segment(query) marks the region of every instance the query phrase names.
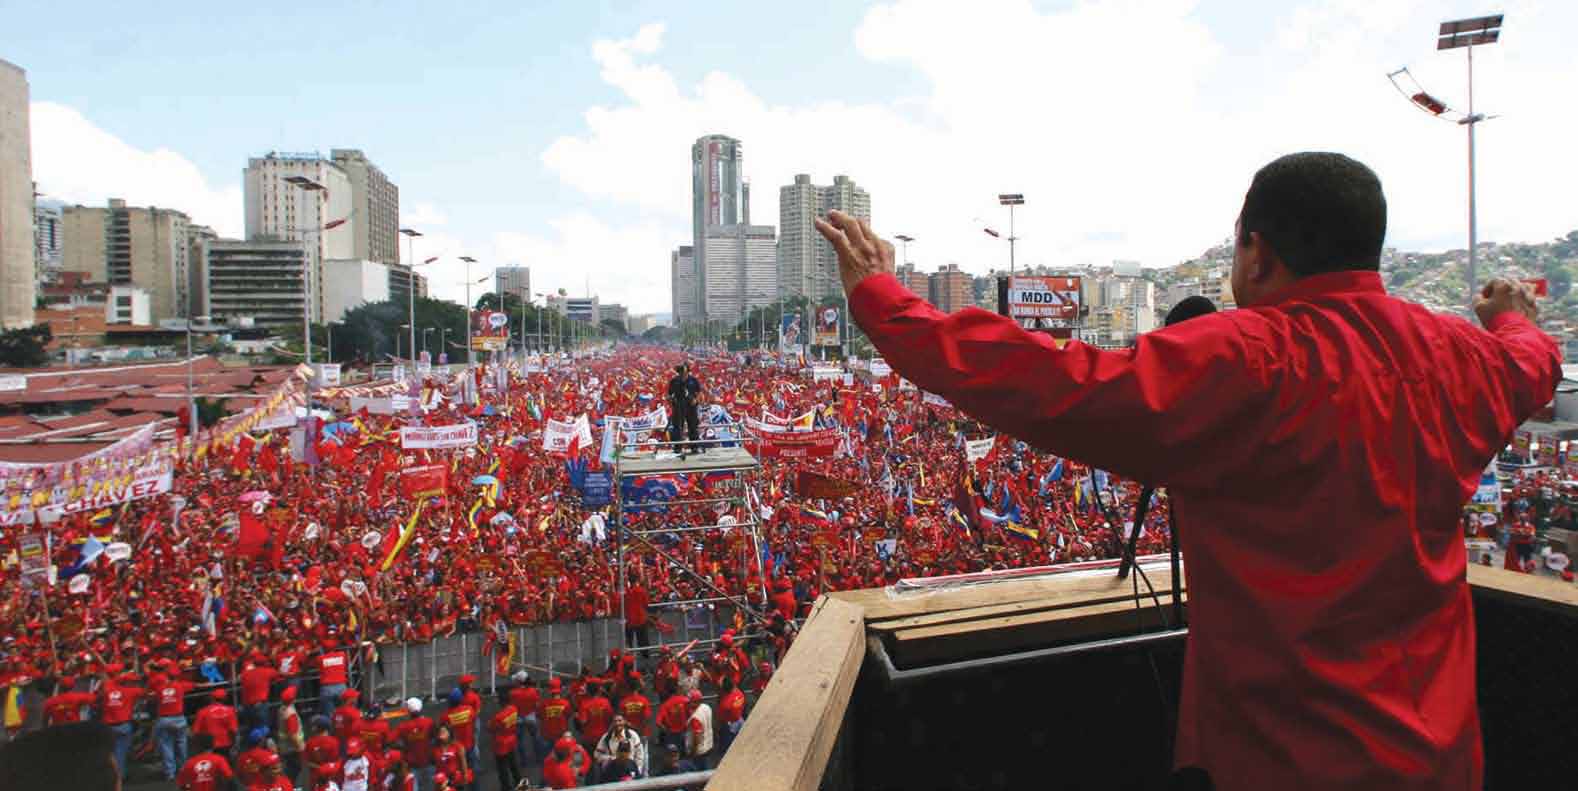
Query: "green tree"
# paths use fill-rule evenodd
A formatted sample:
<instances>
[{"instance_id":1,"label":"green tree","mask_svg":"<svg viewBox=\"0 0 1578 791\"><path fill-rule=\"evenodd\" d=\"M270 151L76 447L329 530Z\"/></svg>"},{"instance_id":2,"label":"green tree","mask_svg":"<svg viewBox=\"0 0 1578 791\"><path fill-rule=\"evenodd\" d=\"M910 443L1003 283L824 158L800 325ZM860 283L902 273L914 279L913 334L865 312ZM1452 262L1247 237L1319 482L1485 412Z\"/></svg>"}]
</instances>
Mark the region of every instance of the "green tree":
<instances>
[{"instance_id":1,"label":"green tree","mask_svg":"<svg viewBox=\"0 0 1578 791\"><path fill-rule=\"evenodd\" d=\"M38 324L28 327L0 332L0 366L25 368L44 366L48 361L49 355L46 347L53 337L51 329L48 324Z\"/></svg>"}]
</instances>

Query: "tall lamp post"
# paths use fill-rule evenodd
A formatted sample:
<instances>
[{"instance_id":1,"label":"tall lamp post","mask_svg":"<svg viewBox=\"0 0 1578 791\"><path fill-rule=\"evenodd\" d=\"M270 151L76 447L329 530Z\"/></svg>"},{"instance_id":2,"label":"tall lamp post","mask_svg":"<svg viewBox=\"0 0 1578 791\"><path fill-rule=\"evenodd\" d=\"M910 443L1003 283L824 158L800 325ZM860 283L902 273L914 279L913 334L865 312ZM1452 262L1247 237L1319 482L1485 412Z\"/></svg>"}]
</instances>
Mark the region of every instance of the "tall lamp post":
<instances>
[{"instance_id":1,"label":"tall lamp post","mask_svg":"<svg viewBox=\"0 0 1578 791\"><path fill-rule=\"evenodd\" d=\"M200 320L206 323L211 320L210 316L188 316L186 324L187 368L188 433L191 442L195 443L198 430L198 417L195 407L193 364L193 338L192 325L194 321Z\"/></svg>"},{"instance_id":2,"label":"tall lamp post","mask_svg":"<svg viewBox=\"0 0 1578 791\"><path fill-rule=\"evenodd\" d=\"M907 245L915 240L914 237L903 234L896 234L895 238L901 242L901 265L909 265L907 254Z\"/></svg>"},{"instance_id":3,"label":"tall lamp post","mask_svg":"<svg viewBox=\"0 0 1578 791\"><path fill-rule=\"evenodd\" d=\"M435 330L431 327L427 327L422 329L422 347L424 351L428 349L428 333L429 333Z\"/></svg>"},{"instance_id":4,"label":"tall lamp post","mask_svg":"<svg viewBox=\"0 0 1578 791\"><path fill-rule=\"evenodd\" d=\"M471 265L477 260L469 256L459 256L460 260L466 263L466 297L467 331L466 345L467 349L467 362L468 368L474 364L474 353L470 336L472 329L472 315L473 307L470 295L470 287L472 283L470 276Z\"/></svg>"},{"instance_id":5,"label":"tall lamp post","mask_svg":"<svg viewBox=\"0 0 1578 791\"><path fill-rule=\"evenodd\" d=\"M414 256L414 238L424 234L411 228L402 228L398 231L407 238L408 253L406 258L408 269L407 273L408 307L408 322L406 326L411 328L410 333L411 352L413 372L415 363L415 332L414 311L415 273L416 263Z\"/></svg>"},{"instance_id":6,"label":"tall lamp post","mask_svg":"<svg viewBox=\"0 0 1578 791\"><path fill-rule=\"evenodd\" d=\"M536 292L534 297L542 297L544 302L543 307L537 310L537 331L536 342L537 350L540 354L545 351L546 346L543 331L543 315L547 308L547 294L542 292Z\"/></svg>"},{"instance_id":7,"label":"tall lamp post","mask_svg":"<svg viewBox=\"0 0 1578 791\"><path fill-rule=\"evenodd\" d=\"M1010 229L1008 239L1010 250L1010 273L1012 277L1016 269L1015 260L1015 244L1018 238L1015 234L1014 217L1014 206L1024 205L1024 195L1018 193L998 194L999 204L1009 207Z\"/></svg>"},{"instance_id":8,"label":"tall lamp post","mask_svg":"<svg viewBox=\"0 0 1578 791\"><path fill-rule=\"evenodd\" d=\"M1471 310L1476 292L1477 218L1476 214L1475 126L1486 117L1475 113L1473 95L1473 46L1497 43L1504 15L1495 15L1444 22L1440 24L1437 40L1437 50L1465 48L1468 74L1467 115L1456 122L1467 128L1468 151L1468 216L1469 226L1468 269L1468 300Z\"/></svg>"}]
</instances>

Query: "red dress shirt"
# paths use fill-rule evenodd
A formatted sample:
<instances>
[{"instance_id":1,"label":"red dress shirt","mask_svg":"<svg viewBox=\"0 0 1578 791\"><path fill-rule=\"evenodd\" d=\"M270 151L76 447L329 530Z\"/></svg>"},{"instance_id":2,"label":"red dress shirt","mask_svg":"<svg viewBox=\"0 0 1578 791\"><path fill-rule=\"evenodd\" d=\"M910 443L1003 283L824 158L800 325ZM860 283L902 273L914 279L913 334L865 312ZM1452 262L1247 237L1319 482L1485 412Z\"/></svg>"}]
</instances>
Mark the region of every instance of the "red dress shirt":
<instances>
[{"instance_id":1,"label":"red dress shirt","mask_svg":"<svg viewBox=\"0 0 1578 791\"><path fill-rule=\"evenodd\" d=\"M973 307L945 316L887 275L868 277L850 295L851 313L896 371L980 420L1044 449L1170 489L1188 572L1191 618L1175 762L1209 769L1218 789L1315 788L1480 788L1483 760L1476 700L1474 632L1460 514L1481 473L1520 423L1549 401L1560 376L1560 355L1554 342L1520 315L1502 314L1486 330L1387 295L1377 272L1339 272L1306 277L1254 307L1212 314L1140 336L1133 350L1105 351L1075 341L1058 350L1047 335L1024 332L1011 320Z\"/></svg>"}]
</instances>

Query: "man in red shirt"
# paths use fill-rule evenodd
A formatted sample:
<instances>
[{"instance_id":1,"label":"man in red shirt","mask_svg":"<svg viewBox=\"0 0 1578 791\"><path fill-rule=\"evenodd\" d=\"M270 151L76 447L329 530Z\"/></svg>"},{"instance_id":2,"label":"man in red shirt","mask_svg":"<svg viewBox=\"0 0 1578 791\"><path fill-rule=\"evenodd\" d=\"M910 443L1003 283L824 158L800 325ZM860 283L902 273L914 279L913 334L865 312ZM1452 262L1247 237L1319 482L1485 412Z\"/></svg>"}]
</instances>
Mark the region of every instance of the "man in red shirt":
<instances>
[{"instance_id":1,"label":"man in red shirt","mask_svg":"<svg viewBox=\"0 0 1578 791\"><path fill-rule=\"evenodd\" d=\"M715 753L716 758L720 761L743 726L744 712L746 701L745 695L735 684L732 679L725 678L720 688L721 694L717 709L718 725L718 741Z\"/></svg>"},{"instance_id":2,"label":"man in red shirt","mask_svg":"<svg viewBox=\"0 0 1578 791\"><path fill-rule=\"evenodd\" d=\"M837 211L816 225L837 251L852 315L895 371L979 420L1041 448L1168 489L1188 567L1190 623L1174 765L1207 772L1223 791L1285 787L1480 788L1484 760L1476 701L1473 619L1459 517L1483 470L1522 422L1550 400L1561 375L1559 348L1536 327L1532 289L1502 279L1485 286L1474 308L1485 329L1386 295L1378 270L1387 214L1379 180L1364 165L1337 154L1303 153L1280 158L1255 174L1239 216L1231 281L1239 309L1203 316L1140 336L1131 350L1107 351L1022 330L1013 319L970 308L946 316L910 292L893 275L892 246L872 235L868 225Z\"/></svg>"},{"instance_id":3,"label":"man in red shirt","mask_svg":"<svg viewBox=\"0 0 1578 791\"><path fill-rule=\"evenodd\" d=\"M602 694L602 684L595 681L588 684L588 694L581 699L576 716L581 745L590 753L594 751L597 743L607 731L612 721L614 711L611 703L607 697Z\"/></svg>"},{"instance_id":4,"label":"man in red shirt","mask_svg":"<svg viewBox=\"0 0 1578 791\"><path fill-rule=\"evenodd\" d=\"M540 699L540 692L535 683L531 682L526 671L519 671L513 677L514 685L509 692L510 703L516 708L518 716L517 741L517 758L521 767L532 765L532 760L543 753L543 748L537 743L538 731L537 710Z\"/></svg>"},{"instance_id":5,"label":"man in red shirt","mask_svg":"<svg viewBox=\"0 0 1578 791\"><path fill-rule=\"evenodd\" d=\"M633 648L648 645L651 641L649 630L648 593L640 580L631 580L627 587L623 598L625 627L625 644Z\"/></svg>"},{"instance_id":6,"label":"man in red shirt","mask_svg":"<svg viewBox=\"0 0 1578 791\"><path fill-rule=\"evenodd\" d=\"M498 693L499 708L489 720L488 729L492 739L493 752L501 789L512 789L517 785L522 776L520 764L516 760L519 718L518 711L509 698L509 693L502 690Z\"/></svg>"},{"instance_id":7,"label":"man in red shirt","mask_svg":"<svg viewBox=\"0 0 1578 791\"><path fill-rule=\"evenodd\" d=\"M617 710L626 720L630 727L640 733L643 739L649 738L652 718L650 700L643 694L642 679L640 672L631 672L631 691L620 700Z\"/></svg>"},{"instance_id":8,"label":"man in red shirt","mask_svg":"<svg viewBox=\"0 0 1578 791\"><path fill-rule=\"evenodd\" d=\"M176 777L177 786L183 791L222 791L229 788L229 783L234 777L234 773L227 759L214 750L210 737L201 732L192 737L192 745L196 752L183 766Z\"/></svg>"},{"instance_id":9,"label":"man in red shirt","mask_svg":"<svg viewBox=\"0 0 1578 791\"><path fill-rule=\"evenodd\" d=\"M332 734L332 725L329 719L319 715L312 720L312 735L305 742L303 753L306 763L309 777L316 777L320 766L338 762L340 758L340 741Z\"/></svg>"},{"instance_id":10,"label":"man in red shirt","mask_svg":"<svg viewBox=\"0 0 1578 791\"><path fill-rule=\"evenodd\" d=\"M282 764L280 757L270 753L264 768L263 775L261 779L248 788L248 791L295 791L295 784L284 775Z\"/></svg>"},{"instance_id":11,"label":"man in red shirt","mask_svg":"<svg viewBox=\"0 0 1578 791\"><path fill-rule=\"evenodd\" d=\"M134 685L138 677L132 673L127 673L116 679L107 679L100 690L99 703L102 722L110 728L115 735L114 754L123 778L126 774L126 759L130 746L132 735L131 721L136 704L146 690Z\"/></svg>"},{"instance_id":12,"label":"man in red shirt","mask_svg":"<svg viewBox=\"0 0 1578 791\"><path fill-rule=\"evenodd\" d=\"M567 733L555 740L553 750L544 762L542 773L544 783L554 789L576 788L591 769L591 761L589 756Z\"/></svg>"},{"instance_id":13,"label":"man in red shirt","mask_svg":"<svg viewBox=\"0 0 1578 791\"><path fill-rule=\"evenodd\" d=\"M548 696L541 701L538 712L538 718L543 740L550 744L555 744L561 735L567 732L570 724L571 710L569 702L561 695L562 683L558 677L552 677L548 683Z\"/></svg>"},{"instance_id":14,"label":"man in red shirt","mask_svg":"<svg viewBox=\"0 0 1578 791\"><path fill-rule=\"evenodd\" d=\"M346 652L334 647L334 641L325 641L325 651L317 659L315 668L319 671L320 697L319 704L321 713L329 713L340 701L340 697L346 690L348 683L348 658Z\"/></svg>"},{"instance_id":15,"label":"man in red shirt","mask_svg":"<svg viewBox=\"0 0 1578 791\"><path fill-rule=\"evenodd\" d=\"M198 710L192 725L192 733L206 735L213 750L220 753L229 753L236 740L239 723L234 709L225 703L226 693L223 689L216 689L211 693L212 703Z\"/></svg>"},{"instance_id":16,"label":"man in red shirt","mask_svg":"<svg viewBox=\"0 0 1578 791\"><path fill-rule=\"evenodd\" d=\"M45 724L51 726L81 721L81 709L94 704L98 697L90 692L74 690L76 679L70 675L58 679L59 692L45 700L43 704L43 712Z\"/></svg>"},{"instance_id":17,"label":"man in red shirt","mask_svg":"<svg viewBox=\"0 0 1578 791\"><path fill-rule=\"evenodd\" d=\"M248 728L269 724L267 705L270 698L272 685L281 677L278 671L262 661L255 661L239 674L240 694L243 721Z\"/></svg>"},{"instance_id":18,"label":"man in red shirt","mask_svg":"<svg viewBox=\"0 0 1578 791\"><path fill-rule=\"evenodd\" d=\"M167 781L174 779L176 773L188 758L188 726L185 714L185 696L195 687L192 683L172 678L166 678L159 683L153 685L151 690L154 700L156 718L155 733Z\"/></svg>"},{"instance_id":19,"label":"man in red shirt","mask_svg":"<svg viewBox=\"0 0 1578 791\"><path fill-rule=\"evenodd\" d=\"M418 776L420 788L429 788L433 786L432 778L434 774L432 747L434 721L422 714L422 701L413 697L405 703L411 717L399 726L396 737L402 744L403 754L414 773Z\"/></svg>"},{"instance_id":20,"label":"man in red shirt","mask_svg":"<svg viewBox=\"0 0 1578 791\"><path fill-rule=\"evenodd\" d=\"M684 739L690 715L688 697L683 693L677 690L660 705L656 719L659 729L659 743L663 745L673 745L682 751L685 747Z\"/></svg>"},{"instance_id":21,"label":"man in red shirt","mask_svg":"<svg viewBox=\"0 0 1578 791\"><path fill-rule=\"evenodd\" d=\"M342 693L340 699L344 702L333 712L333 722L335 733L338 739L343 742L356 735L360 728L362 718L361 713L356 703L360 695L357 690L351 689Z\"/></svg>"}]
</instances>

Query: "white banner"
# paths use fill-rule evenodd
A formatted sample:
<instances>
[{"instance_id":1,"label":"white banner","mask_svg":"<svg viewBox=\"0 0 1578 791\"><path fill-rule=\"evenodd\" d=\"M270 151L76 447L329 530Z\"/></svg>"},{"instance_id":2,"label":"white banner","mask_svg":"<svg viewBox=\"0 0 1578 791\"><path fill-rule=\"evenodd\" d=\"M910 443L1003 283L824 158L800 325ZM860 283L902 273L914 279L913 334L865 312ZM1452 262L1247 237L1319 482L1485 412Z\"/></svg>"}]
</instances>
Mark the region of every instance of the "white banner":
<instances>
[{"instance_id":1,"label":"white banner","mask_svg":"<svg viewBox=\"0 0 1578 791\"><path fill-rule=\"evenodd\" d=\"M478 430L475 422L456 425L437 427L401 427L400 432L402 450L420 449L448 449L475 446L478 439Z\"/></svg>"},{"instance_id":2,"label":"white banner","mask_svg":"<svg viewBox=\"0 0 1578 791\"><path fill-rule=\"evenodd\" d=\"M923 391L922 400L924 404L946 408L951 408L952 404L942 397L932 393Z\"/></svg>"},{"instance_id":3,"label":"white banner","mask_svg":"<svg viewBox=\"0 0 1578 791\"><path fill-rule=\"evenodd\" d=\"M27 390L27 377L18 375L5 375L0 377L0 392L23 391Z\"/></svg>"},{"instance_id":4,"label":"white banner","mask_svg":"<svg viewBox=\"0 0 1578 791\"><path fill-rule=\"evenodd\" d=\"M579 438L579 448L588 449L592 448L593 438L587 414L582 414L573 421L561 421L550 418L546 423L543 434L543 449L548 452L563 453L568 451L573 440Z\"/></svg>"},{"instance_id":5,"label":"white banner","mask_svg":"<svg viewBox=\"0 0 1578 791\"><path fill-rule=\"evenodd\" d=\"M977 440L967 440L965 444L966 458L968 462L975 462L986 458L991 452L995 443L996 436Z\"/></svg>"},{"instance_id":6,"label":"white banner","mask_svg":"<svg viewBox=\"0 0 1578 791\"><path fill-rule=\"evenodd\" d=\"M892 372L892 368L887 364L883 358L873 358L870 362L869 369L872 376L879 378L888 376Z\"/></svg>"},{"instance_id":7,"label":"white banner","mask_svg":"<svg viewBox=\"0 0 1578 791\"><path fill-rule=\"evenodd\" d=\"M173 488L173 473L167 468L152 467L142 470L122 481L108 483L82 497L54 506L48 506L37 511L24 510L0 512L0 526L24 525L32 523L35 515L51 521L67 515L88 512L168 492Z\"/></svg>"},{"instance_id":8,"label":"white banner","mask_svg":"<svg viewBox=\"0 0 1578 791\"><path fill-rule=\"evenodd\" d=\"M317 385L321 387L328 387L339 386L341 379L341 368L340 364L330 363L321 363L316 366L318 370Z\"/></svg>"}]
</instances>

